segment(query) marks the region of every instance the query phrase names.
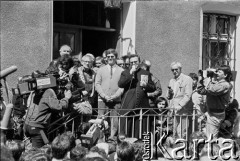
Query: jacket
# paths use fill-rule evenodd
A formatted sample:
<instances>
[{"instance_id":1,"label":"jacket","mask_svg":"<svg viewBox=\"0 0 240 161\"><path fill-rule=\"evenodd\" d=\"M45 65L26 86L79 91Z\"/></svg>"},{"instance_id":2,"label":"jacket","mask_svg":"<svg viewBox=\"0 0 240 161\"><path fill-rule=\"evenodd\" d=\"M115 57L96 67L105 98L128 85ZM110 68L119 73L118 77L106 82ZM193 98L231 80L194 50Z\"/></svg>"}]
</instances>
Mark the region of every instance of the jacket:
<instances>
[{"instance_id":1,"label":"jacket","mask_svg":"<svg viewBox=\"0 0 240 161\"><path fill-rule=\"evenodd\" d=\"M202 95L206 95L206 104L208 112L219 113L220 113L224 112L228 105L230 100L230 94L232 87L232 85L228 82L224 80L220 80L222 81L214 82L210 82L206 88L205 87L203 84L198 84L198 93Z\"/></svg>"},{"instance_id":2,"label":"jacket","mask_svg":"<svg viewBox=\"0 0 240 161\"><path fill-rule=\"evenodd\" d=\"M130 74L130 69L128 69L124 70L121 74L120 81L119 79L118 85L121 89L122 88L126 89L126 92L123 97L122 102L122 109L126 109L143 108L148 108L150 107L148 98L147 93L150 92L154 92L156 88L153 81L152 82L151 73L148 71L144 70L140 68L134 74ZM147 86L144 88L140 86L141 77L143 76L147 76L148 79Z\"/></svg>"},{"instance_id":3,"label":"jacket","mask_svg":"<svg viewBox=\"0 0 240 161\"><path fill-rule=\"evenodd\" d=\"M116 65L114 65L115 70L112 75L112 78L110 75L110 69L109 71L110 66L108 65L106 65L102 67L98 70L95 80L95 87L100 97L100 98L104 98L106 96L113 96L115 102L121 102L121 96L123 92L124 89L118 87L118 82L120 78L121 74L123 70L122 68Z\"/></svg>"},{"instance_id":4,"label":"jacket","mask_svg":"<svg viewBox=\"0 0 240 161\"><path fill-rule=\"evenodd\" d=\"M174 92L173 97L170 101L170 105L169 107L173 108L179 105L182 107L177 113L178 114L187 114L192 113L193 108L192 107L189 103L191 99L192 93L192 82L193 82L192 78L182 73L181 73L179 77L176 79L172 78L169 83L169 85L173 91ZM176 88L174 85L176 81Z\"/></svg>"},{"instance_id":5,"label":"jacket","mask_svg":"<svg viewBox=\"0 0 240 161\"><path fill-rule=\"evenodd\" d=\"M58 100L56 95L54 91L51 89L46 89L43 94L39 94L33 93L29 95L28 101L29 105L25 121L25 124L36 127L41 128L47 128L50 122L50 118L53 110L61 111L63 109L68 107L68 99L66 98L64 98L60 100Z\"/></svg>"}]
</instances>

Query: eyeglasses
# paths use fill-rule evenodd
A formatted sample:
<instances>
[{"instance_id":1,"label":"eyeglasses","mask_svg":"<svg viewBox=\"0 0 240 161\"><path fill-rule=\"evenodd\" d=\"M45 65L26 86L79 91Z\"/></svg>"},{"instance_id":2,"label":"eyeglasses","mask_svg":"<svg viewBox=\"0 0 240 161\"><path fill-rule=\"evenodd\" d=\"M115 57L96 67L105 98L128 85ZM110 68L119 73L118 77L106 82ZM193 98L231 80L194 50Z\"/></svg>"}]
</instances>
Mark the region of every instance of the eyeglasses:
<instances>
[{"instance_id":1,"label":"eyeglasses","mask_svg":"<svg viewBox=\"0 0 240 161\"><path fill-rule=\"evenodd\" d=\"M134 61L130 62L130 64L137 64L139 62L137 61Z\"/></svg>"},{"instance_id":2,"label":"eyeglasses","mask_svg":"<svg viewBox=\"0 0 240 161\"><path fill-rule=\"evenodd\" d=\"M172 73L174 71L178 71L178 68L174 69L171 69Z\"/></svg>"},{"instance_id":3,"label":"eyeglasses","mask_svg":"<svg viewBox=\"0 0 240 161\"><path fill-rule=\"evenodd\" d=\"M107 58L115 58L115 56L107 56Z\"/></svg>"}]
</instances>

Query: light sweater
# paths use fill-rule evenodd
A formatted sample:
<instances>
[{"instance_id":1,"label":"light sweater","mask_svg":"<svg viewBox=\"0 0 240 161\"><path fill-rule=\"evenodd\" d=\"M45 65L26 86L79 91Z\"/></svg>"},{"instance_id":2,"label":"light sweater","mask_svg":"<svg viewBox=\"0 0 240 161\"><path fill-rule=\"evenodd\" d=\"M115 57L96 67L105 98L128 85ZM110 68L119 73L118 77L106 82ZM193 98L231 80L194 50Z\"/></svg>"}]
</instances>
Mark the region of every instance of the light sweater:
<instances>
[{"instance_id":1,"label":"light sweater","mask_svg":"<svg viewBox=\"0 0 240 161\"><path fill-rule=\"evenodd\" d=\"M112 75L111 77L110 70L110 66L108 65L106 65L100 68L97 72L95 82L95 86L98 93L100 97L100 99L104 98L107 96L111 96L113 97L115 102L120 102L121 100L121 96L123 92L123 88L119 88L118 83L119 80L123 69L115 64L113 67L113 70Z\"/></svg>"}]
</instances>

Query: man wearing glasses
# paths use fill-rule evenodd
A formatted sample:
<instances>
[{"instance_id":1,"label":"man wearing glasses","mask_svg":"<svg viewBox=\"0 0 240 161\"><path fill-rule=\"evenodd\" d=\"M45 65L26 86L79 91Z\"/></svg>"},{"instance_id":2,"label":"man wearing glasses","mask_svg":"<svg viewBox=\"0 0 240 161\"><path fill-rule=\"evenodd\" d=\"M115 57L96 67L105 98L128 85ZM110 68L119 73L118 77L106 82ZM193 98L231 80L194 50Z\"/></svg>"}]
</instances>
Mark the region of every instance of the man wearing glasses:
<instances>
[{"instance_id":1,"label":"man wearing glasses","mask_svg":"<svg viewBox=\"0 0 240 161\"><path fill-rule=\"evenodd\" d=\"M125 114L130 111L128 110L135 109L150 108L147 93L155 91L155 86L151 78L151 74L150 72L145 70L140 67L140 57L137 55L131 55L130 58L130 68L123 71L119 80L118 84L120 88L125 88L126 92L123 97L122 102L122 109L127 109L120 113ZM134 124L135 129L132 129L129 125L128 128L130 130L134 130L134 137L139 137L139 123L138 119L135 119L135 126ZM126 120L123 118L120 123L120 134L125 134L125 124ZM143 121L143 131L141 132L146 132L146 123L147 122ZM141 111L138 110L134 112L138 113L137 114ZM127 120L130 124L131 120ZM128 132L128 135L133 135Z\"/></svg>"},{"instance_id":2,"label":"man wearing glasses","mask_svg":"<svg viewBox=\"0 0 240 161\"><path fill-rule=\"evenodd\" d=\"M173 74L173 78L170 80L168 88L169 88L168 93L168 98L170 101L170 105L169 107L173 109L173 111L176 116L174 120L175 120L175 128L177 128L177 132L178 138L180 137L182 138L187 136L186 132L188 131L187 129L189 125L188 122L186 115L192 114L192 110L193 110L189 103L191 99L192 91L192 86L193 80L188 76L182 73L182 67L181 63L177 62L173 62L170 67Z\"/></svg>"},{"instance_id":3,"label":"man wearing glasses","mask_svg":"<svg viewBox=\"0 0 240 161\"><path fill-rule=\"evenodd\" d=\"M118 126L117 109L119 109L121 105L121 96L123 92L123 88L119 88L118 86L118 82L120 78L121 72L122 74L123 69L116 64L116 60L118 56L118 54L115 49L108 49L106 52L107 60L108 64L98 69L96 76L95 85L97 91L99 95L98 104L98 117L102 117L107 114L109 109L114 109L110 111L111 121L111 132L110 137L112 138L117 134Z\"/></svg>"}]
</instances>

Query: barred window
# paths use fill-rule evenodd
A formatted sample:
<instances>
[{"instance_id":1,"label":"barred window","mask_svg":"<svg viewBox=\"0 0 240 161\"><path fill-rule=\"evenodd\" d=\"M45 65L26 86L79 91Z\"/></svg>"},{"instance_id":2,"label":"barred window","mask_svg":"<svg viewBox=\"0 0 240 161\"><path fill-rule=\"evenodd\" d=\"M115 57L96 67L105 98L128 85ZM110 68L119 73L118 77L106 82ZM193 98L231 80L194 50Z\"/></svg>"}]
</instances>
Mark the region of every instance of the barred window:
<instances>
[{"instance_id":1,"label":"barred window","mask_svg":"<svg viewBox=\"0 0 240 161\"><path fill-rule=\"evenodd\" d=\"M235 58L235 40L236 20L236 16L218 14L206 13L204 14L203 15L203 32L202 53L202 68L204 69L211 68L215 68L223 64L228 65L229 65L234 68Z\"/></svg>"}]
</instances>

